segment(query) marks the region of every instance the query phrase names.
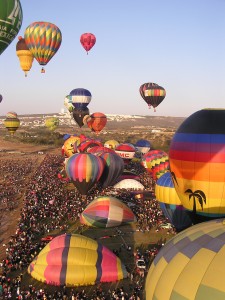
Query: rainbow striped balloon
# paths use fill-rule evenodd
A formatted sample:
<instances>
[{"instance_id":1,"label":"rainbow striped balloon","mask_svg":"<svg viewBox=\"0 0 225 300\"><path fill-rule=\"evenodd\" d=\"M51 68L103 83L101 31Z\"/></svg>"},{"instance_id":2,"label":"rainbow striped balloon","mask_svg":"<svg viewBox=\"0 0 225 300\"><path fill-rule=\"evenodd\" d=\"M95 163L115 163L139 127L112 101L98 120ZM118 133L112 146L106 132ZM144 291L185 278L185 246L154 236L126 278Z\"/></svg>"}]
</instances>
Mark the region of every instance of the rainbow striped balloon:
<instances>
[{"instance_id":1,"label":"rainbow striped balloon","mask_svg":"<svg viewBox=\"0 0 225 300\"><path fill-rule=\"evenodd\" d=\"M47 22L32 22L26 29L24 34L24 38L27 45L29 49L33 55L40 65L46 65L56 53L61 45L62 39L62 35L60 29L55 25L51 23Z\"/></svg>"},{"instance_id":2,"label":"rainbow striped balloon","mask_svg":"<svg viewBox=\"0 0 225 300\"><path fill-rule=\"evenodd\" d=\"M194 113L185 120L180 126L176 132L171 143L169 154L170 168L175 188L184 207L193 212L193 215L201 215L205 217L218 217L225 216L225 109L204 109Z\"/></svg>"},{"instance_id":3,"label":"rainbow striped balloon","mask_svg":"<svg viewBox=\"0 0 225 300\"><path fill-rule=\"evenodd\" d=\"M77 235L64 234L54 238L49 244L44 247L38 255L28 267L28 273L34 278L49 285L62 286L64 285L69 287L73 286L92 285L102 282L112 282L120 280L127 277L127 272L125 267L117 256L107 248L101 244L85 236Z\"/></svg>"},{"instance_id":4,"label":"rainbow striped balloon","mask_svg":"<svg viewBox=\"0 0 225 300\"><path fill-rule=\"evenodd\" d=\"M159 202L161 208L164 214L174 226L178 232L179 231L180 231L191 226L192 225L192 221L187 211L183 206L178 196L173 183L171 174L169 171L165 173L157 180L155 187L155 192L156 198Z\"/></svg>"},{"instance_id":5,"label":"rainbow striped balloon","mask_svg":"<svg viewBox=\"0 0 225 300\"><path fill-rule=\"evenodd\" d=\"M105 228L114 227L126 224L130 224L136 222L136 218L134 214L129 207L120 200L114 197L106 196L102 196L104 197L99 197L92 201L85 209L81 215L80 222L89 226L96 227Z\"/></svg>"},{"instance_id":6,"label":"rainbow striped balloon","mask_svg":"<svg viewBox=\"0 0 225 300\"><path fill-rule=\"evenodd\" d=\"M65 169L67 174L67 175L82 195L86 195L87 193L94 185L100 178L103 172L105 165L105 163L103 159L90 153L77 153L71 156L70 156L66 163Z\"/></svg>"}]
</instances>

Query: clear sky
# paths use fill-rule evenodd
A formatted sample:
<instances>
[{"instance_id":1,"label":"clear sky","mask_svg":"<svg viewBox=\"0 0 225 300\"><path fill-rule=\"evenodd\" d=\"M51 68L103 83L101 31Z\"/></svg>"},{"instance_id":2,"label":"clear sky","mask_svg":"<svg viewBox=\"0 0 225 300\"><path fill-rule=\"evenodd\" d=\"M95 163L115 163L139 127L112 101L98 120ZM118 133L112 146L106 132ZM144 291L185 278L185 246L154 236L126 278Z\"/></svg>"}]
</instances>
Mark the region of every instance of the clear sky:
<instances>
[{"instance_id":1,"label":"clear sky","mask_svg":"<svg viewBox=\"0 0 225 300\"><path fill-rule=\"evenodd\" d=\"M87 88L92 94L92 100L88 107L91 113L96 112L102 112L106 114L129 114L163 116L177 116L186 117L198 110L204 108L225 108L225 0L90 0L21 0L23 11L23 24L18 35L0 57L0 93L4 98L0 106L0 115L4 115L9 111L15 111L19 114L51 113L58 112L64 107L64 98L73 88ZM35 60L27 78L20 68L18 59L16 55L16 45L19 35L23 36L26 28L29 24L36 21L44 21L56 24L62 32L62 44L58 51L45 68L46 74L39 73L41 68ZM167 94L163 102L157 107L157 111L149 110L147 105L139 94L139 86L146 82L155 82L166 89ZM97 40L95 45L87 55L80 43L80 35L86 32L94 33Z\"/></svg>"}]
</instances>

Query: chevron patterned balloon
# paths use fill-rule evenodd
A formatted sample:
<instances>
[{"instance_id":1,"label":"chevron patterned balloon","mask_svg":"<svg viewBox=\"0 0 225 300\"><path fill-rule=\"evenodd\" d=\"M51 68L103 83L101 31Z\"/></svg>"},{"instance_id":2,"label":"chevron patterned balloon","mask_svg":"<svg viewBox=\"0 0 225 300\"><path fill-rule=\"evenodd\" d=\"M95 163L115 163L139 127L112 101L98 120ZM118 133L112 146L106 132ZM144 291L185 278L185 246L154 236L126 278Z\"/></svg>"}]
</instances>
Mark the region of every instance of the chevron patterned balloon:
<instances>
[{"instance_id":1,"label":"chevron patterned balloon","mask_svg":"<svg viewBox=\"0 0 225 300\"><path fill-rule=\"evenodd\" d=\"M26 28L24 36L26 44L40 65L46 65L56 53L61 45L62 39L62 35L60 29L55 25L51 23L47 22L33 22Z\"/></svg>"}]
</instances>

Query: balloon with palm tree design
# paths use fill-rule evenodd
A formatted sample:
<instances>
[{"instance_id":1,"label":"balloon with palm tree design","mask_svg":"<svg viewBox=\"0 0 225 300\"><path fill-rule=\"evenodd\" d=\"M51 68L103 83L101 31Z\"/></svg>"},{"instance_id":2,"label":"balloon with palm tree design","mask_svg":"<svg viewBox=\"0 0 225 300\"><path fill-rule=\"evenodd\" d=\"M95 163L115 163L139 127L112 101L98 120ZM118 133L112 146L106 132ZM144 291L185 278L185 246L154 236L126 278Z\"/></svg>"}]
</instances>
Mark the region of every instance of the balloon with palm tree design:
<instances>
[{"instance_id":1,"label":"balloon with palm tree design","mask_svg":"<svg viewBox=\"0 0 225 300\"><path fill-rule=\"evenodd\" d=\"M172 140L169 152L170 169L176 191L184 207L193 213L194 217L201 216L200 221L210 218L216 218L225 216L225 127L225 109L202 109L189 116L180 126L176 132Z\"/></svg>"}]
</instances>

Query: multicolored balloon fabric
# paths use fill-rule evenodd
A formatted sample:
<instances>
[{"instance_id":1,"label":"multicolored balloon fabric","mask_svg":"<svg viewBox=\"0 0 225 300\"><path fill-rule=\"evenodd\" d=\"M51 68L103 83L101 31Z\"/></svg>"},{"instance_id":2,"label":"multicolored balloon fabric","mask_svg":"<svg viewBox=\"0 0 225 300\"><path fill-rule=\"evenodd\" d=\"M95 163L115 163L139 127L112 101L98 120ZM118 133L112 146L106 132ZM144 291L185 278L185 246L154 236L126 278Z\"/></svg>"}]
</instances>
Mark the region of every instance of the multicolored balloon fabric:
<instances>
[{"instance_id":1,"label":"multicolored balloon fabric","mask_svg":"<svg viewBox=\"0 0 225 300\"><path fill-rule=\"evenodd\" d=\"M174 186L172 179L171 173L169 171L165 173L156 181L155 190L155 195L157 200L159 201L160 207L165 215L173 225L176 229L179 232L191 226L192 224L192 220L187 210L183 207L175 189Z\"/></svg>"},{"instance_id":2,"label":"multicolored balloon fabric","mask_svg":"<svg viewBox=\"0 0 225 300\"><path fill-rule=\"evenodd\" d=\"M107 228L111 227L115 227L136 222L136 218L134 214L130 208L120 200L114 197L106 196L102 196L104 197L99 197L92 201L85 209L81 215L80 220L81 224L83 224L94 227Z\"/></svg>"},{"instance_id":3,"label":"multicolored balloon fabric","mask_svg":"<svg viewBox=\"0 0 225 300\"><path fill-rule=\"evenodd\" d=\"M170 168L175 188L183 206L188 210L193 212L193 217L197 219L199 215L203 218L215 218L225 216L225 177L224 173L225 167L225 109L203 109L194 113L186 119L177 130L173 137L169 152Z\"/></svg>"},{"instance_id":4,"label":"multicolored balloon fabric","mask_svg":"<svg viewBox=\"0 0 225 300\"><path fill-rule=\"evenodd\" d=\"M26 28L24 36L26 44L39 64L45 66L52 58L56 53L61 45L62 39L62 35L60 29L56 25L49 22L33 22Z\"/></svg>"},{"instance_id":5,"label":"multicolored balloon fabric","mask_svg":"<svg viewBox=\"0 0 225 300\"><path fill-rule=\"evenodd\" d=\"M71 156L70 156L66 163L65 169L68 176L78 190L82 195L86 195L88 192L100 178L102 174L104 169L105 163L103 159L90 153L77 153Z\"/></svg>"},{"instance_id":6,"label":"multicolored balloon fabric","mask_svg":"<svg viewBox=\"0 0 225 300\"><path fill-rule=\"evenodd\" d=\"M100 243L82 235L77 235L63 234L55 238L43 248L36 258L31 263L28 268L28 273L34 278L49 285L73 287L73 286L92 285L104 282L114 282L123 279L127 277L127 272L125 267L117 256L111 251Z\"/></svg>"},{"instance_id":7,"label":"multicolored balloon fabric","mask_svg":"<svg viewBox=\"0 0 225 300\"><path fill-rule=\"evenodd\" d=\"M153 83L145 83L140 86L139 91L141 96L148 105L150 109L151 105L154 109L154 111L156 111L155 109L164 99L166 95L166 93L165 89L157 84Z\"/></svg>"}]
</instances>

